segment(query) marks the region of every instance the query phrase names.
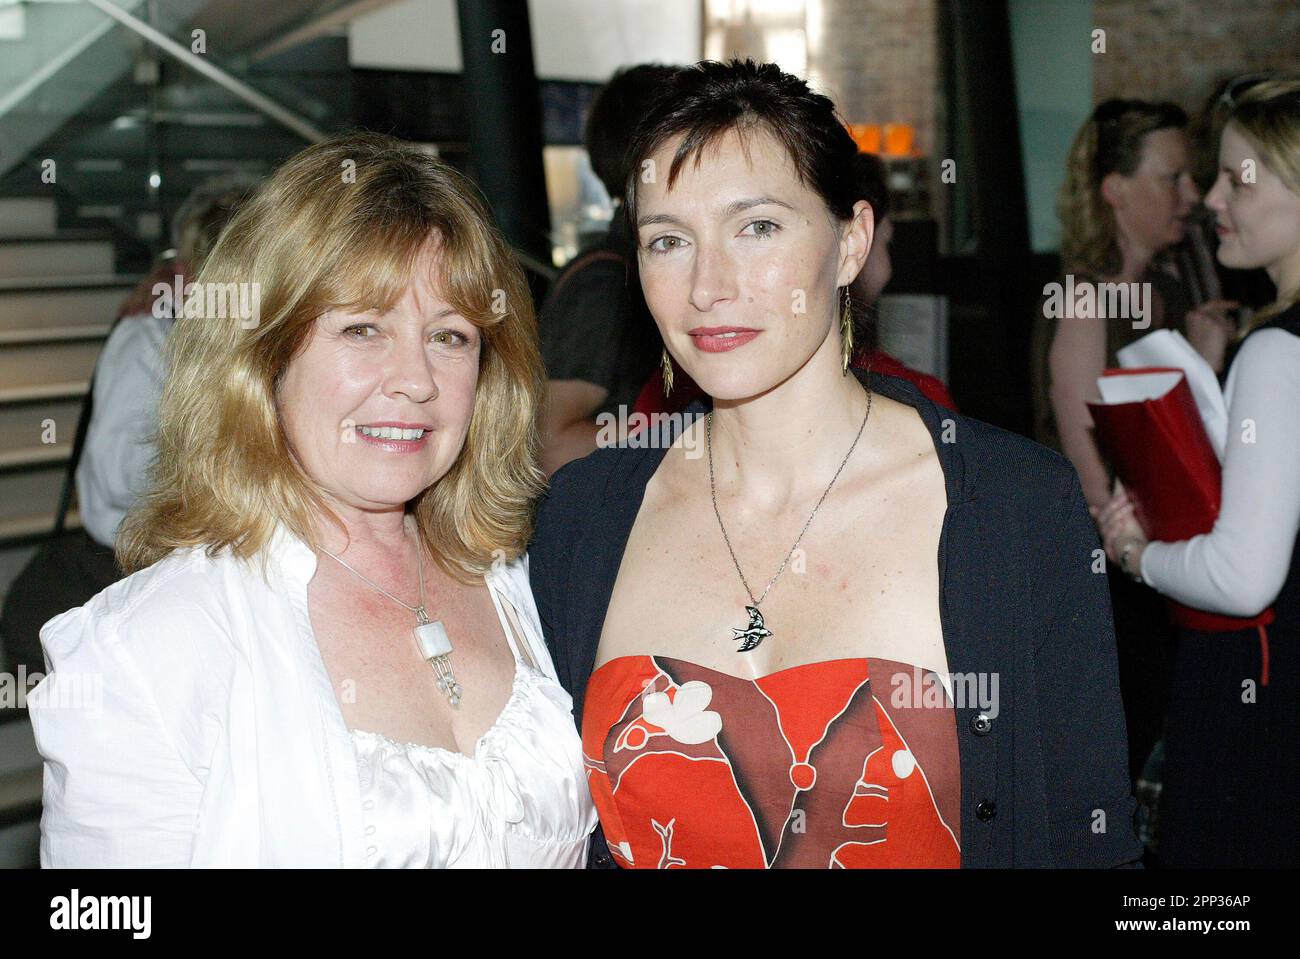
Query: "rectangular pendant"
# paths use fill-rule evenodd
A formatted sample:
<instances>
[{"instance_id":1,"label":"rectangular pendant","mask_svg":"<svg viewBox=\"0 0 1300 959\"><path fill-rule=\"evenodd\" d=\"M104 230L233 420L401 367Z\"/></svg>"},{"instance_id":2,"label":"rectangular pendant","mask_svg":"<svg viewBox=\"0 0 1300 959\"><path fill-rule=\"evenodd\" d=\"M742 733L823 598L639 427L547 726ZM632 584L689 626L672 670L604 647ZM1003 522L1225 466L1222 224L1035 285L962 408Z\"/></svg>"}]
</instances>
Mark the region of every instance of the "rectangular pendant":
<instances>
[{"instance_id":1,"label":"rectangular pendant","mask_svg":"<svg viewBox=\"0 0 1300 959\"><path fill-rule=\"evenodd\" d=\"M441 621L416 626L414 631L422 657L429 661L452 652L452 645L444 625Z\"/></svg>"}]
</instances>

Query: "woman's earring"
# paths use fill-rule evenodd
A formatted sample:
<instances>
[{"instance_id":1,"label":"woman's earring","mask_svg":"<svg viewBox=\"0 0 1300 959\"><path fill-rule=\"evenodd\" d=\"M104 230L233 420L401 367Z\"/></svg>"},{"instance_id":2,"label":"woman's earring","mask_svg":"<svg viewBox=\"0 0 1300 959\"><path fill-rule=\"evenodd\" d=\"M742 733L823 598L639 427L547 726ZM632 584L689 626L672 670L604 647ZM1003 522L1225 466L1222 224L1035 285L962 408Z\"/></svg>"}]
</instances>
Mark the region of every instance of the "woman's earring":
<instances>
[{"instance_id":1,"label":"woman's earring","mask_svg":"<svg viewBox=\"0 0 1300 959\"><path fill-rule=\"evenodd\" d=\"M673 386L673 367L670 355L665 347L662 352L661 363L664 392L665 397L670 396Z\"/></svg>"},{"instance_id":2,"label":"woman's earring","mask_svg":"<svg viewBox=\"0 0 1300 959\"><path fill-rule=\"evenodd\" d=\"M842 345L842 372L846 375L851 362L853 350L853 321L849 288L847 284L843 289L842 309L840 315L840 322Z\"/></svg>"}]
</instances>

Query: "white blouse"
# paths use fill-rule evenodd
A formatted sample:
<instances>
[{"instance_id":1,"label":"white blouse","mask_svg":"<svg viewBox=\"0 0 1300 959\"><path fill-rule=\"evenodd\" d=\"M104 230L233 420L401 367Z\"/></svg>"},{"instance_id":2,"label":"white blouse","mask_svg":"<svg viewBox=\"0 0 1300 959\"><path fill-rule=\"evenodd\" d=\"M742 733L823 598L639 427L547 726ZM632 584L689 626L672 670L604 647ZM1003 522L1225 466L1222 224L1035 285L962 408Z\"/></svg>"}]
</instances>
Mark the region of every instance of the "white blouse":
<instances>
[{"instance_id":1,"label":"white blouse","mask_svg":"<svg viewBox=\"0 0 1300 959\"><path fill-rule=\"evenodd\" d=\"M1140 565L1144 583L1186 605L1232 616L1254 616L1275 601L1288 574L1300 526L1300 391L1300 338L1282 329L1263 329L1247 337L1233 363L1224 389L1228 410L1228 440L1223 463L1221 509L1212 531L1180 542L1151 542L1144 551Z\"/></svg>"},{"instance_id":2,"label":"white blouse","mask_svg":"<svg viewBox=\"0 0 1300 959\"><path fill-rule=\"evenodd\" d=\"M368 865L583 865L588 834L596 824L568 694L556 682L529 587L526 556L488 569L485 579L503 624L509 619L535 668L519 663L514 694L472 757L397 749L347 728L312 630L306 593L317 566L316 553L281 525L258 564L235 559L229 551L181 550L100 592L85 605L52 619L40 632L49 672L27 698L44 772L40 856L44 867L364 867Z\"/></svg>"},{"instance_id":3,"label":"white blouse","mask_svg":"<svg viewBox=\"0 0 1300 959\"><path fill-rule=\"evenodd\" d=\"M522 654L510 613L496 601L498 616L517 664L512 690L495 723L479 738L472 755L429 745L396 742L381 734L357 729L350 730L358 764L368 866L383 868L505 867L581 868L586 861L588 837L596 821L581 759L572 749L573 722L570 696L557 684L553 673L536 668L539 661L552 668L545 648L530 649L531 662Z\"/></svg>"}]
</instances>

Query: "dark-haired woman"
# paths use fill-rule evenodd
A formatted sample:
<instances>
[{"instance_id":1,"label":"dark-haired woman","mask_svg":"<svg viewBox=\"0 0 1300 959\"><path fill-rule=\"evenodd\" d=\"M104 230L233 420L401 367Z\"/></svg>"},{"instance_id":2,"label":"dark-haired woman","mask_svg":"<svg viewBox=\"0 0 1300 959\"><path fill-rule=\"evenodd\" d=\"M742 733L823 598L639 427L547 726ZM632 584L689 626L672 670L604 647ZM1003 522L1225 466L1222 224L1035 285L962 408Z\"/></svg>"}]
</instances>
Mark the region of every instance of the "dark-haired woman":
<instances>
[{"instance_id":1,"label":"dark-haired woman","mask_svg":"<svg viewBox=\"0 0 1300 959\"><path fill-rule=\"evenodd\" d=\"M872 247L872 210L852 189L853 143L828 101L775 65L700 63L673 76L663 100L643 119L632 153L629 213L637 233L642 287L666 348L712 399L668 448L602 449L556 473L530 548L532 584L561 681L573 695L588 775L604 831L594 863L635 867L1109 866L1137 858L1105 579L1091 572L1097 540L1074 472L1061 457L1005 432L943 410L905 381L849 370L851 316L846 293Z\"/></svg>"},{"instance_id":2,"label":"dark-haired woman","mask_svg":"<svg viewBox=\"0 0 1300 959\"><path fill-rule=\"evenodd\" d=\"M954 411L958 408L943 380L936 376L910 367L880 347L874 306L890 280L893 271L890 247L894 232L884 163L876 154L860 153L854 159L853 169L857 185L857 196L870 204L874 227L874 238L866 261L850 288L855 325L853 333L854 351L851 366L906 380L917 386L924 396L941 406ZM675 363L658 366L639 393L634 409L648 418L656 414L680 412L705 394ZM666 380L672 384L670 389L665 389Z\"/></svg>"}]
</instances>

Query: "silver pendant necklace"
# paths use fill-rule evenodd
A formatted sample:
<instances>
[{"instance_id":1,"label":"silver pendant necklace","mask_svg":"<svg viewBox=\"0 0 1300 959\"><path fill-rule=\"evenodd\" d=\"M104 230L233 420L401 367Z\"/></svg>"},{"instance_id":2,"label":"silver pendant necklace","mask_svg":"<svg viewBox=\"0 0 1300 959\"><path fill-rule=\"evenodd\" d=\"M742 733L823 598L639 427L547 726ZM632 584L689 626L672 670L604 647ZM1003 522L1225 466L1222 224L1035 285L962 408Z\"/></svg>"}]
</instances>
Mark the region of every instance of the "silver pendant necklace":
<instances>
[{"instance_id":1,"label":"silver pendant necklace","mask_svg":"<svg viewBox=\"0 0 1300 959\"><path fill-rule=\"evenodd\" d=\"M766 627L759 607L783 571L847 462L863 433L871 412L872 394L868 388L866 413L853 442L827 487L810 514L794 544L759 597L755 598L746 580L728 536L717 504L711 441L712 411L708 414L706 421L706 444L708 451L710 486L714 511L737 572L752 604L745 607L749 619L748 626L741 628L732 627L733 639L740 642L737 652L747 652L753 650L766 638L774 634Z\"/></svg>"},{"instance_id":2,"label":"silver pendant necklace","mask_svg":"<svg viewBox=\"0 0 1300 959\"><path fill-rule=\"evenodd\" d=\"M451 706L458 707L462 697L462 688L454 675L450 660L453 648L443 622L431 620L425 606L425 593L423 571L423 550L419 546L417 536L417 551L420 589L420 602L418 606L410 606L360 573L339 557L325 549L317 548L382 594L415 614L417 622L413 632L420 654L433 668L437 677L437 688L446 695Z\"/></svg>"}]
</instances>

